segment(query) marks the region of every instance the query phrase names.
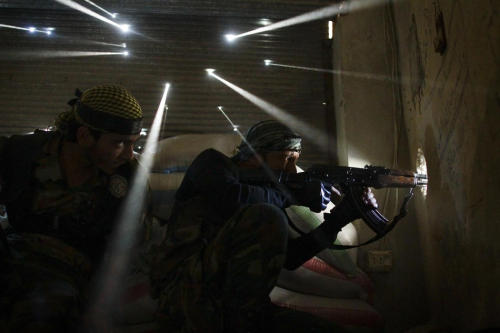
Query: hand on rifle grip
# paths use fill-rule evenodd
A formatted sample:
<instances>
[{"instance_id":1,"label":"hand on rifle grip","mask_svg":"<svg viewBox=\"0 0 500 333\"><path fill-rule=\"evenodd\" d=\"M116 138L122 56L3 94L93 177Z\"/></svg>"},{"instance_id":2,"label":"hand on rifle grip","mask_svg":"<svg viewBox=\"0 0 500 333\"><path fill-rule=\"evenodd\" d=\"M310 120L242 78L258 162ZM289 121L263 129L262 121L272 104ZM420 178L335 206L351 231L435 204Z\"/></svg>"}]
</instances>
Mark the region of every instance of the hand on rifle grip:
<instances>
[{"instance_id":1,"label":"hand on rifle grip","mask_svg":"<svg viewBox=\"0 0 500 333\"><path fill-rule=\"evenodd\" d=\"M332 186L329 184L316 179L309 179L306 173L290 174L285 182L293 197L293 203L296 204L308 207L314 212L321 212L326 208L331 199L332 190Z\"/></svg>"},{"instance_id":2,"label":"hand on rifle grip","mask_svg":"<svg viewBox=\"0 0 500 333\"><path fill-rule=\"evenodd\" d=\"M370 188L364 188L362 196L362 201L365 206L366 210L378 209L378 204L374 195Z\"/></svg>"}]
</instances>

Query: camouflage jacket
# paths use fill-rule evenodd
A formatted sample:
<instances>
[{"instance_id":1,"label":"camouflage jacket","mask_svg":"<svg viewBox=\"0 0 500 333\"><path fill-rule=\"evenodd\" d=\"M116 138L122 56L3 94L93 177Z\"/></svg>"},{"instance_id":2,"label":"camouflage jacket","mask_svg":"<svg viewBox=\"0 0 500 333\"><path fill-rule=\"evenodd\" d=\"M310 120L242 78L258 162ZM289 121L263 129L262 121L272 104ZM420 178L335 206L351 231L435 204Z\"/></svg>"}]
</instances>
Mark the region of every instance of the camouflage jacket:
<instances>
[{"instance_id":1,"label":"camouflage jacket","mask_svg":"<svg viewBox=\"0 0 500 333\"><path fill-rule=\"evenodd\" d=\"M120 204L128 189L128 184L137 165L135 160L121 167L112 176L100 172L94 177L80 186L70 188L66 182L59 164L59 150L48 150L49 145L53 146L54 140L61 141L60 133L37 131L31 135L19 135L0 139L0 204L6 204L9 222L16 233L31 233L47 235L59 239L88 256L92 260L99 258L103 251L108 237L113 227L114 220Z\"/></svg>"}]
</instances>

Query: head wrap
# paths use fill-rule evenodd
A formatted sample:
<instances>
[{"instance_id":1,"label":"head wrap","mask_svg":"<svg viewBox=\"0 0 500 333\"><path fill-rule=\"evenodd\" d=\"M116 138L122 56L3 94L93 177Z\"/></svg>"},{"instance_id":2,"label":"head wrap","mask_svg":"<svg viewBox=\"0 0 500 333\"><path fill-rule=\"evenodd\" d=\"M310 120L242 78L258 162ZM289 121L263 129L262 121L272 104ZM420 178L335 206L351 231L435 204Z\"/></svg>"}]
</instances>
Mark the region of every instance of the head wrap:
<instances>
[{"instance_id":1,"label":"head wrap","mask_svg":"<svg viewBox=\"0 0 500 333\"><path fill-rule=\"evenodd\" d=\"M275 120L265 120L253 125L248 131L245 138L238 147L237 159L242 160L246 160L252 156L255 152L262 153L274 151L281 151L288 150L301 152L301 136L285 125Z\"/></svg>"},{"instance_id":2,"label":"head wrap","mask_svg":"<svg viewBox=\"0 0 500 333\"><path fill-rule=\"evenodd\" d=\"M74 120L83 125L102 132L111 132L124 135L139 134L141 130L143 117L141 107L137 101L125 88L114 85L104 85L91 88L82 93L77 89L75 93L77 97L67 103L72 106L72 110L60 114L56 120L56 125L59 130L63 130L69 121Z\"/></svg>"}]
</instances>

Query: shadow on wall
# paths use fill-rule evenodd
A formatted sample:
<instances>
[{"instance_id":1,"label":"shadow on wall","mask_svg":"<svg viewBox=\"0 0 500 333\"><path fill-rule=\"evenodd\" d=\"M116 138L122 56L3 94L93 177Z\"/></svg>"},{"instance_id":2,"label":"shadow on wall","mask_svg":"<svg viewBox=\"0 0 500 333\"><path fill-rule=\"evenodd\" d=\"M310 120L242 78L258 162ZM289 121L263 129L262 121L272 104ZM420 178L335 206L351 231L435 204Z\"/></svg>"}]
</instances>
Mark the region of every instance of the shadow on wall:
<instances>
[{"instance_id":1,"label":"shadow on wall","mask_svg":"<svg viewBox=\"0 0 500 333\"><path fill-rule=\"evenodd\" d=\"M456 320L457 308L452 310L449 308L458 307L454 299L462 294L456 280L459 273L461 261L459 260L460 252L456 231L451 229L458 219L457 208L453 200L453 196L448 185L443 179L441 172L441 163L433 128L428 126L425 132L425 142L424 149L426 153L427 167L429 182L426 204L427 204L428 220L422 222L427 224L424 228L429 231L427 236L422 239L423 245L432 256L424 259L424 264L427 268L429 283L428 287L430 300L432 305L433 323L442 329Z\"/></svg>"},{"instance_id":2,"label":"shadow on wall","mask_svg":"<svg viewBox=\"0 0 500 333\"><path fill-rule=\"evenodd\" d=\"M477 314L477 320L482 326L476 328L493 327L498 327L496 332L500 332L500 320L498 315L500 311L500 289L498 285L500 278L500 243L498 242L500 217L500 197L498 193L500 186L500 177L499 173L500 159L499 147L500 143L500 96L499 92L500 82L500 71L497 71L497 80L491 84L486 97L486 107L483 120L480 122L476 148L474 153L470 158L474 161L468 186L469 192L469 202L466 212L466 220L469 227L468 231L472 239L470 249L470 262L475 263L474 276L479 280L474 285L476 292L475 298L469 303Z\"/></svg>"},{"instance_id":3,"label":"shadow on wall","mask_svg":"<svg viewBox=\"0 0 500 333\"><path fill-rule=\"evenodd\" d=\"M457 153L466 155L474 161L470 170L465 170L458 181L469 180L464 187L466 200L463 207L458 207L454 199L455 195L451 192L448 182L442 173L448 166L442 164L447 162L440 159L433 127L427 126L425 133L425 148L429 180L428 195L426 200L428 219L424 222L428 237L423 237L422 241L428 255L424 260L428 275L428 287L433 316L432 324L435 328L444 332L487 332L500 325L498 317L498 302L500 298L498 284L500 273L498 262L499 244L494 230L498 230L500 202L497 192L500 187L500 178L497 174L500 157L498 153L494 153L491 149L498 149L500 137L498 126L500 121L498 112L499 106L498 94L494 92L489 94L487 108L479 127L477 145L472 152L459 147ZM492 86L491 90L497 89Z\"/></svg>"}]
</instances>

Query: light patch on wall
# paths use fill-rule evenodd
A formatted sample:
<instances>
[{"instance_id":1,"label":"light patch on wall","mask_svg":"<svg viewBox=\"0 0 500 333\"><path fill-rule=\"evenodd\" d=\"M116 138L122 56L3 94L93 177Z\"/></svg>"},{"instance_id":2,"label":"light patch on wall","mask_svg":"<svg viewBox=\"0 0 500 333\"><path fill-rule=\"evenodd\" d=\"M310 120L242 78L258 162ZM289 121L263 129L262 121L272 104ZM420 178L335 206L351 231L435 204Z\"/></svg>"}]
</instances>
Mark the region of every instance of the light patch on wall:
<instances>
[{"instance_id":1,"label":"light patch on wall","mask_svg":"<svg viewBox=\"0 0 500 333\"><path fill-rule=\"evenodd\" d=\"M416 169L417 173L426 175L427 177L427 169L426 160L422 149L418 147L417 151L416 164ZM419 188L424 197L426 197L427 193L427 186L421 186L417 187Z\"/></svg>"},{"instance_id":2,"label":"light patch on wall","mask_svg":"<svg viewBox=\"0 0 500 333\"><path fill-rule=\"evenodd\" d=\"M270 20L266 18L263 18L259 20L259 24L265 26L270 25L272 23L271 20Z\"/></svg>"},{"instance_id":3,"label":"light patch on wall","mask_svg":"<svg viewBox=\"0 0 500 333\"><path fill-rule=\"evenodd\" d=\"M348 166L353 167L363 168L367 165L369 165L371 164L367 161L361 158L350 155L349 157L348 155Z\"/></svg>"}]
</instances>

